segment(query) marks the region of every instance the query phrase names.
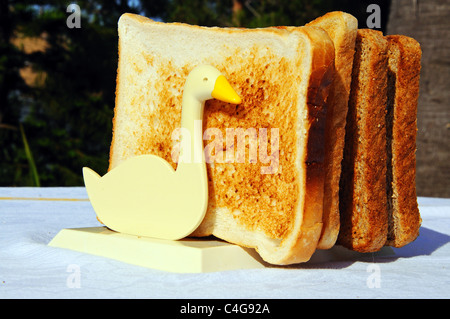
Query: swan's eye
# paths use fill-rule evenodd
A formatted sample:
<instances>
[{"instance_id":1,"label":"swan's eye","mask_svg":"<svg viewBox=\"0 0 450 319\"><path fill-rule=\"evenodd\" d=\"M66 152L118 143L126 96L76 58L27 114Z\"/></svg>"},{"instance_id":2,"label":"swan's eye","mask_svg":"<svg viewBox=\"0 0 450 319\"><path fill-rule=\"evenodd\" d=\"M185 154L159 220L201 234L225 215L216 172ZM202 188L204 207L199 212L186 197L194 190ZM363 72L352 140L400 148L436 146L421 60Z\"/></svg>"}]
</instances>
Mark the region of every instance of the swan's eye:
<instances>
[{"instance_id":1,"label":"swan's eye","mask_svg":"<svg viewBox=\"0 0 450 319\"><path fill-rule=\"evenodd\" d=\"M206 78L205 76L203 79L204 82L207 82L208 80L207 76Z\"/></svg>"}]
</instances>

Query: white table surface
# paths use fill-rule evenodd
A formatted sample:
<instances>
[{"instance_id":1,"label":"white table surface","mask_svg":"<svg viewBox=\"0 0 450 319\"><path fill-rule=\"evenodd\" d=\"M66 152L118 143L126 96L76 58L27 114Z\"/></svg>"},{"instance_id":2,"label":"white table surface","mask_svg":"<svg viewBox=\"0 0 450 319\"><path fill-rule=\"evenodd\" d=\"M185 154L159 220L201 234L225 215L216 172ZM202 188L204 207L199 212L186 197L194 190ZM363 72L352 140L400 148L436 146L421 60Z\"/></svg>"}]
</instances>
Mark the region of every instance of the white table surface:
<instances>
[{"instance_id":1,"label":"white table surface","mask_svg":"<svg viewBox=\"0 0 450 319\"><path fill-rule=\"evenodd\" d=\"M83 187L61 188L0 188L0 298L190 298L194 299L237 298L266 298L270 299L309 298L450 298L450 199L428 198L418 197L420 211L423 220L419 239L401 249L394 249L395 255L362 254L333 261L317 261L286 267L228 271L199 274L179 274L144 268L105 258L48 246L49 241L62 229L100 226Z\"/></svg>"}]
</instances>

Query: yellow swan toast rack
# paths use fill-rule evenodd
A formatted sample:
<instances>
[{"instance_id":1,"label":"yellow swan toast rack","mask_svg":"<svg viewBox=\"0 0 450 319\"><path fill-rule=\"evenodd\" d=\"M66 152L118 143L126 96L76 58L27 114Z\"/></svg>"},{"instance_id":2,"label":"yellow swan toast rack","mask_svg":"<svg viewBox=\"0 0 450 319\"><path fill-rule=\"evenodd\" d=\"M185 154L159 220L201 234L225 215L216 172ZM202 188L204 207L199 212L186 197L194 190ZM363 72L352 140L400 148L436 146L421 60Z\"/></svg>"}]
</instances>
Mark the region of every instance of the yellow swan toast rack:
<instances>
[{"instance_id":1,"label":"yellow swan toast rack","mask_svg":"<svg viewBox=\"0 0 450 319\"><path fill-rule=\"evenodd\" d=\"M201 65L193 69L189 74L186 80L183 92L181 126L188 134L182 134L180 154L180 158L176 171L165 159L152 155L140 155L127 160L107 173L102 177L87 167L83 168L84 181L89 198L98 218L104 225L112 230L126 234L172 240L176 240L186 237L194 231L202 221L206 212L208 201L208 182L203 147L202 133L194 132L195 121L202 121L205 101L213 98L230 103L237 104L241 102L240 98L223 75L214 67L207 65Z\"/></svg>"}]
</instances>

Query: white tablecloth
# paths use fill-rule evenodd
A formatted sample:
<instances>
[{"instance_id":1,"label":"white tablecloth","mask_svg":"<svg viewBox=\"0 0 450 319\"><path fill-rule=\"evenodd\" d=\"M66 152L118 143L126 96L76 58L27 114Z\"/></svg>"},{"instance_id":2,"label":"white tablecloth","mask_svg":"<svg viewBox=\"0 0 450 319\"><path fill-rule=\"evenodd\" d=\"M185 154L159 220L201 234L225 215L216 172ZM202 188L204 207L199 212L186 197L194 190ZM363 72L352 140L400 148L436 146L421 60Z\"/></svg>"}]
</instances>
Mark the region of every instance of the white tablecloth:
<instances>
[{"instance_id":1,"label":"white tablecloth","mask_svg":"<svg viewBox=\"0 0 450 319\"><path fill-rule=\"evenodd\" d=\"M419 197L418 201L423 221L419 239L401 249L394 249L395 255L363 254L331 261L315 261L288 267L274 267L261 269L237 270L199 274L178 274L140 267L105 258L48 246L49 242L61 229L100 226L83 187L73 188L0 188L0 298L226 298L267 298L271 299L286 298L450 298L450 199L424 198Z\"/></svg>"}]
</instances>

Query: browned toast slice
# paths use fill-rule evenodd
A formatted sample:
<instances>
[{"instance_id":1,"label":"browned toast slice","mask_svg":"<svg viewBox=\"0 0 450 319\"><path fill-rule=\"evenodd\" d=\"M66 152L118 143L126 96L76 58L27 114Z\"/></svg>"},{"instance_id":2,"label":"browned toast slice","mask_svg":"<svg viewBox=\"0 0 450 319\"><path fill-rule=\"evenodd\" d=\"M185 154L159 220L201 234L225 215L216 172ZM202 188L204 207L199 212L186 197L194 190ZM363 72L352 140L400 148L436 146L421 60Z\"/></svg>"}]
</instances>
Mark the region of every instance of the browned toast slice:
<instances>
[{"instance_id":1,"label":"browned toast slice","mask_svg":"<svg viewBox=\"0 0 450 319\"><path fill-rule=\"evenodd\" d=\"M337 239L340 225L339 214L339 184L344 145L346 119L350 89L355 42L358 24L356 18L349 14L338 11L334 12L329 12L306 25L317 26L323 28L329 35L333 42L335 47L335 76L330 88L330 91L327 103L327 116L325 130L325 156L324 160L325 174L323 214L323 225L321 237L318 244L318 249L327 249L332 247L335 243Z\"/></svg>"},{"instance_id":2,"label":"browned toast slice","mask_svg":"<svg viewBox=\"0 0 450 319\"><path fill-rule=\"evenodd\" d=\"M421 51L420 44L415 40L409 37L398 35L386 36L388 43L388 90L386 124L387 122L387 152L388 156L387 173L387 199L389 215L389 225L386 245L401 247L411 242L418 236L421 220L417 202L415 178L415 159L417 122L416 118L419 89Z\"/></svg>"},{"instance_id":3,"label":"browned toast slice","mask_svg":"<svg viewBox=\"0 0 450 319\"><path fill-rule=\"evenodd\" d=\"M387 92L388 42L379 31L367 29L360 29L357 34L350 95L348 108L344 155L342 165L342 173L340 183L340 216L341 226L338 238L338 243L353 250L363 252L370 252L379 250L385 244L388 230L388 218L386 192L386 128L385 121Z\"/></svg>"}]
</instances>

